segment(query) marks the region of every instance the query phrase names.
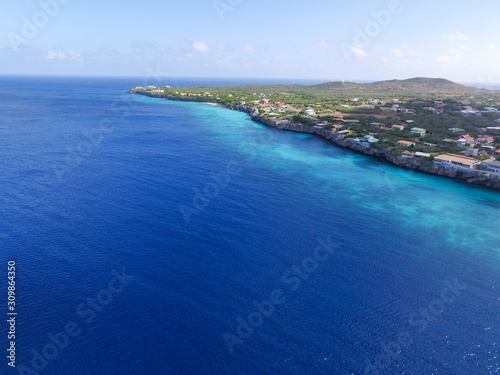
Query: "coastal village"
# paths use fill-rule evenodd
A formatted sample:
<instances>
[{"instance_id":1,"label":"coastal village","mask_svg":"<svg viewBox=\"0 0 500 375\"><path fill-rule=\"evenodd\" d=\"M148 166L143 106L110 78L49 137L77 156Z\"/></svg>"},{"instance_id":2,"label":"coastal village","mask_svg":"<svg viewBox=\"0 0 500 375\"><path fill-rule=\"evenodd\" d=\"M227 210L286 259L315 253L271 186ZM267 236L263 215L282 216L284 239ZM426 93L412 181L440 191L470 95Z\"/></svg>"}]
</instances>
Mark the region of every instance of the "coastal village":
<instances>
[{"instance_id":1,"label":"coastal village","mask_svg":"<svg viewBox=\"0 0 500 375\"><path fill-rule=\"evenodd\" d=\"M178 88L149 86L133 88L131 92L182 100L219 103L229 107L242 107L254 117L273 120L278 123L291 123L331 132L344 139L353 139L360 147L378 149L389 149L397 155L408 158L425 159L436 164L466 169L475 169L494 174L500 174L500 97L477 97L473 96L457 98L438 97L338 98L323 98L311 102L308 96L284 92L243 92L229 88L218 88L215 92L210 88Z\"/></svg>"}]
</instances>

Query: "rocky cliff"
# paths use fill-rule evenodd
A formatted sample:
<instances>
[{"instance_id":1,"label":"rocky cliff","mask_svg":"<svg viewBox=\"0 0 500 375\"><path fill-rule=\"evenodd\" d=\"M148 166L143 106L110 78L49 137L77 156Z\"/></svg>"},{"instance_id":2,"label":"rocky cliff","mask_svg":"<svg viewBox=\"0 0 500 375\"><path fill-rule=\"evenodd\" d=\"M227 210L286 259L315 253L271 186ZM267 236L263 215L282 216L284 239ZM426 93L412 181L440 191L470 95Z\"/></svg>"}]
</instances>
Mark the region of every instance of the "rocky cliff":
<instances>
[{"instance_id":1,"label":"rocky cliff","mask_svg":"<svg viewBox=\"0 0 500 375\"><path fill-rule=\"evenodd\" d=\"M289 121L275 120L252 114L252 109L245 105L225 106L224 107L250 114L252 119L267 126L281 130L312 134L322 137L341 147L348 148L367 155L383 158L396 166L416 171L457 179L472 184L500 190L500 175L486 172L475 169L469 169L451 166L446 166L434 163L431 160L401 155L397 155L389 149L376 149L356 142L352 139L317 126L310 126L298 124ZM130 92L152 97L159 97L171 100L197 102L207 102L214 103L214 99L186 97L175 97L164 95L157 95L145 92L131 90Z\"/></svg>"}]
</instances>

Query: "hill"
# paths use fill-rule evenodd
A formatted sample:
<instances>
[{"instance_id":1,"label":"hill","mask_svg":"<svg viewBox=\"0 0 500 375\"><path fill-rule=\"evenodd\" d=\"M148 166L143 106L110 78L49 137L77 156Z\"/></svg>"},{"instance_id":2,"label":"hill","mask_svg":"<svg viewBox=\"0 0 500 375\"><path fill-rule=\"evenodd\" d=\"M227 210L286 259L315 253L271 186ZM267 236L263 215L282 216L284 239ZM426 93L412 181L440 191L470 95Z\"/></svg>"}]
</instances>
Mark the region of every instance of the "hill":
<instances>
[{"instance_id":1,"label":"hill","mask_svg":"<svg viewBox=\"0 0 500 375\"><path fill-rule=\"evenodd\" d=\"M487 90L466 86L441 78L432 78L419 77L403 80L389 80L370 83L335 82L331 82L305 87L306 91L316 90L320 93L355 95L377 95L382 97L391 96L425 96L430 94L437 95L445 95L458 96L476 94L490 95L500 94L498 91Z\"/></svg>"},{"instance_id":2,"label":"hill","mask_svg":"<svg viewBox=\"0 0 500 375\"><path fill-rule=\"evenodd\" d=\"M207 91L217 95L222 95L229 93L244 96L252 95L252 93L268 93L288 97L301 97L312 100L327 100L346 99L355 97L364 98L384 98L397 97L401 98L454 97L468 97L472 95L479 97L500 97L500 91L488 90L466 86L441 78L430 78L419 77L403 80L389 80L370 83L340 82L329 82L313 85L251 85L204 87L187 87L179 88L182 92L191 93Z\"/></svg>"}]
</instances>

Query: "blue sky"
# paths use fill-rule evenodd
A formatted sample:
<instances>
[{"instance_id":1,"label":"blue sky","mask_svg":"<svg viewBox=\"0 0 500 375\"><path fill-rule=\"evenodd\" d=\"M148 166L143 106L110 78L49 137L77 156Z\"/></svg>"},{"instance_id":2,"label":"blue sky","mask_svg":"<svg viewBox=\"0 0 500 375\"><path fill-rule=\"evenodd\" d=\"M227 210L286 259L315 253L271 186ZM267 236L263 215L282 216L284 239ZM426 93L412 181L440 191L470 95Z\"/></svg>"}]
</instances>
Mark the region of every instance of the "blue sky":
<instances>
[{"instance_id":1,"label":"blue sky","mask_svg":"<svg viewBox=\"0 0 500 375\"><path fill-rule=\"evenodd\" d=\"M402 79L418 76L441 77L460 82L500 83L500 30L497 26L500 2L430 1L426 0L342 1L335 0L308 2L292 0L285 1L239 0L176 1L162 0L108 0L103 2L74 0L31 0L17 1L0 0L2 12L0 16L0 74L118 75L125 76L143 76L152 71L165 76L206 77L311 78L358 80Z\"/></svg>"}]
</instances>

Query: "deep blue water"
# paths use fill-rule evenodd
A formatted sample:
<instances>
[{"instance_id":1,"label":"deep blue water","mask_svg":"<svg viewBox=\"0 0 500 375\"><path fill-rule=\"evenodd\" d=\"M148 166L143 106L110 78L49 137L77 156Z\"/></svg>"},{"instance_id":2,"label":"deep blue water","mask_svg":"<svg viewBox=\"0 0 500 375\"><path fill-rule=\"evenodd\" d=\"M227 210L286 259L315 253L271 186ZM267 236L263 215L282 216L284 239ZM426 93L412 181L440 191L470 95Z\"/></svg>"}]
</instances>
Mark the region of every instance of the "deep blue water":
<instances>
[{"instance_id":1,"label":"deep blue water","mask_svg":"<svg viewBox=\"0 0 500 375\"><path fill-rule=\"evenodd\" d=\"M141 84L142 79L0 77L0 233L1 295L6 299L7 260L17 261L17 372L0 363L4 373L28 373L35 366L40 374L441 374L499 374L500 282L500 193L441 178L398 169L382 162L335 147L315 137L273 130L251 121L247 115L206 104L172 102L127 94L129 88ZM218 83L204 80L172 80L176 85ZM2 350L7 349L7 323L0 327ZM116 274L124 272L134 278L115 283ZM73 322L73 338L64 333L67 323ZM58 349L50 337L62 340Z\"/></svg>"}]
</instances>

